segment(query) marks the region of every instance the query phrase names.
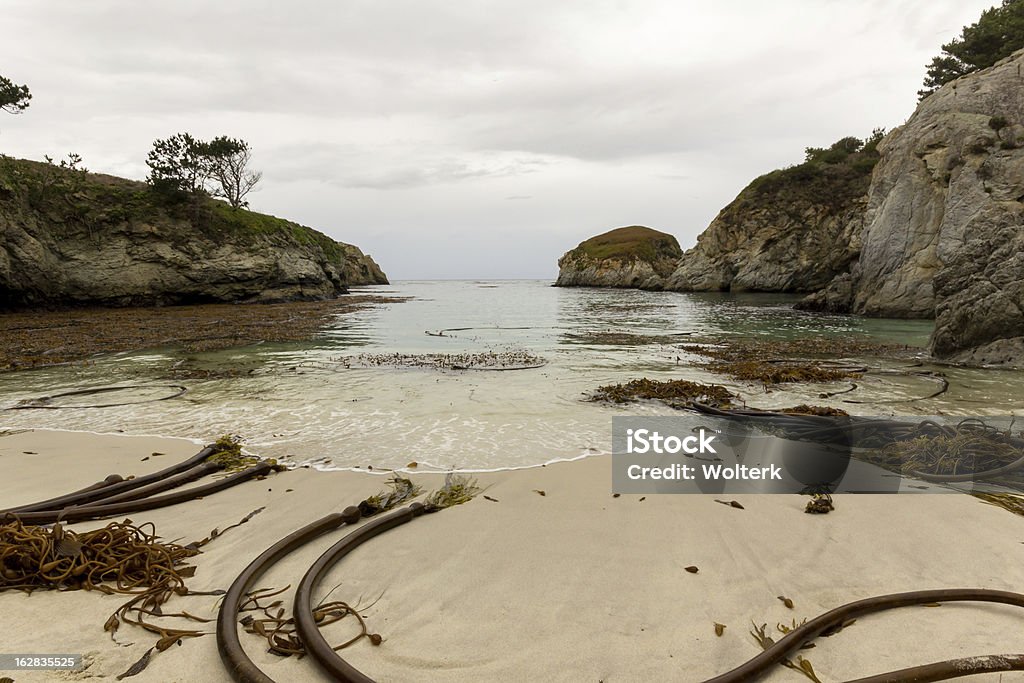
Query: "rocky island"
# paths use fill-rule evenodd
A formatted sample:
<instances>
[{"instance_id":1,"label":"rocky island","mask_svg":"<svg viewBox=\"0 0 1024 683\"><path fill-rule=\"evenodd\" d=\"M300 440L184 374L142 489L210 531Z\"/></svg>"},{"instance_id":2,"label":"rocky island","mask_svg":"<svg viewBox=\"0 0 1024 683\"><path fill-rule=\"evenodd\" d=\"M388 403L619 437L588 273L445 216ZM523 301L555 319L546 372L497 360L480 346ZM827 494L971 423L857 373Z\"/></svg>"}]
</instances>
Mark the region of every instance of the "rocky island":
<instances>
[{"instance_id":1,"label":"rocky island","mask_svg":"<svg viewBox=\"0 0 1024 683\"><path fill-rule=\"evenodd\" d=\"M242 209L206 196L173 203L157 196L146 183L44 163L0 157L0 309L85 305L128 306L225 302L265 302L332 298L347 291L348 285L387 284L387 278L375 262L355 246L338 242L316 230L279 218Z\"/></svg>"},{"instance_id":2,"label":"rocky island","mask_svg":"<svg viewBox=\"0 0 1024 683\"><path fill-rule=\"evenodd\" d=\"M555 286L591 286L659 290L664 288L666 279L672 273L682 253L675 236L642 226L630 226L615 229L584 241L558 259L559 273Z\"/></svg>"}]
</instances>

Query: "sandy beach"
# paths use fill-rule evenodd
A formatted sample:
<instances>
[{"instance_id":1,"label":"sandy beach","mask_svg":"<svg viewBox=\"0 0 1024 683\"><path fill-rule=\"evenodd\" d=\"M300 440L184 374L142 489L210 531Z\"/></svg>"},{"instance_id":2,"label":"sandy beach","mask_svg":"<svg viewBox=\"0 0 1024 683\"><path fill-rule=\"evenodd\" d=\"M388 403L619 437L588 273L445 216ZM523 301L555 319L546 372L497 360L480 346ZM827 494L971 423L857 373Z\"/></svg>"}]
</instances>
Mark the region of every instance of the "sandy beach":
<instances>
[{"instance_id":1,"label":"sandy beach","mask_svg":"<svg viewBox=\"0 0 1024 683\"><path fill-rule=\"evenodd\" d=\"M744 509L726 507L703 495L612 496L608 458L593 459L477 476L488 497L418 519L373 540L341 564L323 585L337 587L331 598L366 605L367 624L385 640L378 648L363 639L343 653L359 669L379 681L699 681L731 669L760 651L749 632L752 624L797 623L848 601L890 592L955 587L1019 590L1024 583L1024 519L965 495L838 496L833 514L804 515L805 498L786 494L738 497ZM188 585L191 590L225 589L247 563L285 534L382 489L385 476L300 468L248 483L192 502L131 516L135 523L152 522L164 539L194 540L235 522L256 508L265 507L252 521L212 541L194 561L198 568ZM1020 651L1018 608L960 604L931 608L907 608L865 618L804 652L822 681L841 680L953 657ZM0 498L6 508L72 490L114 473L142 475L193 455L200 447L189 440L36 430L0 436L0 462L8 474L0 481ZM124 625L113 641L102 625L125 597L89 591L0 594L5 653L84 653L88 667L80 673L13 672L14 681L112 678L129 668L156 641L154 636ZM228 681L212 634L157 654L137 681ZM326 680L311 660L269 655L261 638L240 634L253 660L277 681ZM263 587L295 586L312 561L345 531L337 531L300 550L258 583ZM217 597L189 596L172 599L165 609L214 618ZM427 491L442 484L442 474L410 473ZM765 681L806 680L798 673L779 666ZM976 680L1024 680L1024 674L1002 674ZM106 521L75 524L74 529L98 528ZM716 621L727 626L720 638L714 632ZM778 598L781 594L794 601L790 610Z\"/></svg>"}]
</instances>

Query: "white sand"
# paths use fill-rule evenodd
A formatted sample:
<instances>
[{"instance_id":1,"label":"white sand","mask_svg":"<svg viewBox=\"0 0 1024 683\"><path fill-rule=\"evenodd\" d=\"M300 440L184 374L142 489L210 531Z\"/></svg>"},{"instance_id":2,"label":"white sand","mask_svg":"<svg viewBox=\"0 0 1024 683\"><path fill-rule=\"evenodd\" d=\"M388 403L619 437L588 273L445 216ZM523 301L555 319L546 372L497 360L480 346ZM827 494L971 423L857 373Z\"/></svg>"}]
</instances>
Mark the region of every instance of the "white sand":
<instances>
[{"instance_id":1,"label":"white sand","mask_svg":"<svg viewBox=\"0 0 1024 683\"><path fill-rule=\"evenodd\" d=\"M699 495L612 496L609 459L594 458L535 469L479 476L490 497L418 519L368 543L346 559L324 585L341 584L331 598L367 603L384 594L367 613L370 627L386 638L379 648L363 640L342 653L351 663L379 681L699 681L737 666L760 650L748 633L752 622L773 624L809 618L848 601L895 591L958 587L1024 591L1024 518L965 496L841 496L829 516L804 515L805 497L783 495L741 496L742 511ZM196 540L266 505L252 522L213 541L197 559L192 590L223 589L250 560L285 534L381 489L383 477L299 469L181 505L131 516L135 522L153 521L165 539ZM823 681L835 681L952 657L1022 651L1023 610L1011 607L958 604L934 608L909 608L866 617L805 653ZM140 474L160 469L199 450L185 440L36 431L0 436L0 507L8 507L77 489L111 473ZM91 666L80 674L1 672L19 682L115 676L130 667L156 638L124 625L113 643L101 625L125 597L81 591L63 592L0 593L4 629L0 653L87 653ZM227 681L211 634L156 655L136 681ZM241 634L256 662L277 681L325 680L311 660L269 656L255 635ZM264 586L296 586L307 566L344 532L339 530L299 552L259 583ZM217 605L213 597L182 597L164 607L214 617ZM779 667L766 681L806 681L798 673ZM427 490L441 485L441 475L414 475ZM971 679L1022 681L1024 673ZM728 625L722 638L713 633L715 621ZM786 609L778 595L791 597L796 609ZM328 633L339 642L348 636L344 629ZM104 521L75 525L84 529L105 525ZM688 564L700 567L698 575L683 571Z\"/></svg>"}]
</instances>

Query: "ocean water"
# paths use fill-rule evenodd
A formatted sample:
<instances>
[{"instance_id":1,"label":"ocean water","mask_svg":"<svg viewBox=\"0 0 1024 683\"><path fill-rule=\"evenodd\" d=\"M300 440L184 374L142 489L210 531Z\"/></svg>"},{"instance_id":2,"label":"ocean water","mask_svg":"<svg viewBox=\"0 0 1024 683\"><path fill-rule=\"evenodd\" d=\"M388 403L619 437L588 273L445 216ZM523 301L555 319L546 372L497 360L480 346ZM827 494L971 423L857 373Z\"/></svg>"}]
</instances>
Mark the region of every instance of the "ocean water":
<instances>
[{"instance_id":1,"label":"ocean water","mask_svg":"<svg viewBox=\"0 0 1024 683\"><path fill-rule=\"evenodd\" d=\"M549 281L407 281L361 291L409 299L339 316L317 341L304 343L267 344L203 353L161 349L103 357L90 364L40 369L0 375L0 428L52 428L176 436L208 441L226 433L242 435L248 448L260 454L324 468L401 468L414 461L422 468L478 470L531 466L610 451L612 415L671 415L672 409L653 403L610 406L585 399L598 386L643 377L658 379L681 378L722 384L742 395L749 406L775 408L803 403L830 404L861 415L1007 415L1024 409L1024 373L933 366L923 353L932 323L809 314L791 310L795 297L759 294L694 294L551 287ZM856 336L923 347L919 359L864 358L865 363L886 373L868 373L851 392L823 400L818 394L846 388L849 384L783 386L768 392L758 383L737 382L698 367L702 359L677 348L692 338L717 338L728 335L770 338ZM516 370L471 369L465 370L370 365L355 358L361 354L468 354L514 354L518 359L540 358L542 367ZM57 410L1 410L27 399L104 386L134 386L129 390L57 400ZM935 381L896 370L945 372L950 390L931 400L913 400L935 391ZM221 378L165 379L174 367L234 373ZM176 392L167 385L183 385L188 391L172 400L141 402ZM627 333L647 338L612 338L603 333ZM84 404L130 402L100 409Z\"/></svg>"}]
</instances>

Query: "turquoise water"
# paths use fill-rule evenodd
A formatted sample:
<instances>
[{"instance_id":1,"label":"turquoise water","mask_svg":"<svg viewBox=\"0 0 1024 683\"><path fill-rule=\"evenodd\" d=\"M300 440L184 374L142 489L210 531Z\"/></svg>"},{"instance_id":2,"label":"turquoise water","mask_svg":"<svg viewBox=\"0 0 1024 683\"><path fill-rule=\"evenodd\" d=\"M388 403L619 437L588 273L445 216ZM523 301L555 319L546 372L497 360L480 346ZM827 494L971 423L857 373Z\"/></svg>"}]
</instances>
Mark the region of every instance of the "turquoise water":
<instances>
[{"instance_id":1,"label":"turquoise water","mask_svg":"<svg viewBox=\"0 0 1024 683\"><path fill-rule=\"evenodd\" d=\"M949 375L950 391L932 400L901 402L932 393L936 384L915 376L867 375L853 392L825 400L817 395L849 386L844 384L790 386L767 393L759 384L732 381L696 366L702 360L677 348L689 338L735 335L781 338L813 336L855 336L925 346L932 323L809 314L791 310L795 297L776 295L681 294L620 290L551 288L548 281L409 281L359 291L411 298L339 316L317 341L298 344L264 344L238 349L192 354L170 349L113 355L84 366L67 366L0 375L0 408L23 400L77 389L113 385L143 385L152 387L64 401L65 409L0 411L0 428L42 427L211 439L225 433L241 434L249 447L261 454L328 468L399 468L414 460L422 467L481 469L527 466L610 451L612 415L672 413L658 404L608 406L583 400L596 386L645 376L658 379L683 378L723 384L742 395L750 406L770 408L806 403L835 405L860 414L1007 414L1024 406L1022 373L933 367L923 359L864 359L875 368L937 369ZM394 354L512 353L543 358L543 368L510 371L367 367L355 355ZM172 400L104 408L71 407L88 402L144 399L168 394L167 384L184 384L188 393ZM230 371L240 376L215 379L166 380L173 366L182 369ZM606 339L592 334L613 332L656 336L652 339Z\"/></svg>"}]
</instances>

